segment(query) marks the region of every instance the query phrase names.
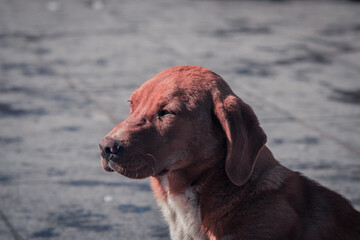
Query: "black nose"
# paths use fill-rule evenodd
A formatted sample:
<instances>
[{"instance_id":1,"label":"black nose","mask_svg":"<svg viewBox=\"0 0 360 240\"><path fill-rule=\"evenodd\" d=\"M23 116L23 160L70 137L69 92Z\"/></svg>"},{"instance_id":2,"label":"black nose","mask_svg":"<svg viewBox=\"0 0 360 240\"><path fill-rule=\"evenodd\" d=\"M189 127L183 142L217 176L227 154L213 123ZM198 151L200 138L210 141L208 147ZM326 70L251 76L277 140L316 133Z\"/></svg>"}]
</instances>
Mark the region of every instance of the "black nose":
<instances>
[{"instance_id":1,"label":"black nose","mask_svg":"<svg viewBox=\"0 0 360 240\"><path fill-rule=\"evenodd\" d=\"M110 155L111 154L119 155L120 151L121 153L122 148L118 141L114 140L115 139L105 137L100 143L99 145L101 152L101 153L104 158L108 158Z\"/></svg>"}]
</instances>

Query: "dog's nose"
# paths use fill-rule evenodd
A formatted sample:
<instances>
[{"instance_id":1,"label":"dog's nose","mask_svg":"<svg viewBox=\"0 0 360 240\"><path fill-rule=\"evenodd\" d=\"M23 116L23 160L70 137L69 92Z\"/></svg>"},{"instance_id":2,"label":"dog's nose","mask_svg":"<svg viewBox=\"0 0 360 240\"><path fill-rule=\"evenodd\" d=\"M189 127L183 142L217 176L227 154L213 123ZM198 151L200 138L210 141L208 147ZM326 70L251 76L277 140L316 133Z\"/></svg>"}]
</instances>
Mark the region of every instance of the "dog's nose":
<instances>
[{"instance_id":1,"label":"dog's nose","mask_svg":"<svg viewBox=\"0 0 360 240\"><path fill-rule=\"evenodd\" d=\"M117 155L121 152L122 148L120 144L114 139L105 137L100 143L99 145L101 152L103 156L103 157L107 158L110 154L114 154Z\"/></svg>"}]
</instances>

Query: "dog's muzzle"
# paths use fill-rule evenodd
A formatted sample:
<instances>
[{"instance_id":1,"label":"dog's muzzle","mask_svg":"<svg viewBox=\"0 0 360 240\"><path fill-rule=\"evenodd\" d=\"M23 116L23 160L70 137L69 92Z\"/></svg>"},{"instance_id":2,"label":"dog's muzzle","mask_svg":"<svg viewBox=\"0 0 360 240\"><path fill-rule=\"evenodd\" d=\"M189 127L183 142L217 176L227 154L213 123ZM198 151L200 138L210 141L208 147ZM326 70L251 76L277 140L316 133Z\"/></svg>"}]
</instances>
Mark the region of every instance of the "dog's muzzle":
<instances>
[{"instance_id":1,"label":"dog's muzzle","mask_svg":"<svg viewBox=\"0 0 360 240\"><path fill-rule=\"evenodd\" d=\"M115 170L110 167L109 162L111 161L115 162L116 160L120 155L123 151L124 148L123 148L119 142L111 138L106 137L99 143L101 157L103 169L110 172L112 172Z\"/></svg>"}]
</instances>

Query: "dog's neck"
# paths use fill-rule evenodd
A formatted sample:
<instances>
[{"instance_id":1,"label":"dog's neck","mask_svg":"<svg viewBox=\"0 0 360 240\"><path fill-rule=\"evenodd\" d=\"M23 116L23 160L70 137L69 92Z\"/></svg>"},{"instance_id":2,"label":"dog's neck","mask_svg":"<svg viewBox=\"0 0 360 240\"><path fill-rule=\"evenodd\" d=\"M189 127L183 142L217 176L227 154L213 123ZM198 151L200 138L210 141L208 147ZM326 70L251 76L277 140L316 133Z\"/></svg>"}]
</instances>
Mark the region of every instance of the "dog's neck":
<instances>
[{"instance_id":1,"label":"dog's neck","mask_svg":"<svg viewBox=\"0 0 360 240\"><path fill-rule=\"evenodd\" d=\"M184 193L190 186L195 186L201 191L201 186L206 185L206 181L207 182L213 178L212 176L220 174L226 176L224 164L225 160L220 160L214 165L201 168L197 166L181 169L170 171L166 176L168 180L168 187L166 195L175 195ZM257 160L252 174L249 180L251 182L255 181L262 176L264 176L264 173L273 168L277 166L281 166L279 162L275 159L270 151L266 145L260 152ZM159 182L161 177L152 177L153 181L151 182ZM159 195L155 191L155 196Z\"/></svg>"},{"instance_id":2,"label":"dog's neck","mask_svg":"<svg viewBox=\"0 0 360 240\"><path fill-rule=\"evenodd\" d=\"M235 195L234 199L240 200L245 195L258 193L250 193L251 189L257 189L257 191L266 191L275 189L280 187L287 176L288 171L283 171L284 167L277 162L269 149L265 146L260 153L252 175L246 184L242 186L237 186L232 183L227 176L225 170L225 161L218 161L217 165L204 169L193 168L189 170L180 170L169 172L167 175L159 177L151 177L151 185L156 199L162 211L170 226L170 230L171 234L174 239L180 239L184 237L188 228L195 228L188 232L190 237L196 236L197 239L207 239L215 233L212 229L217 227L212 224L218 222L226 211L222 211L223 205L218 205L218 197L225 196L224 201L231 201L232 198L225 197ZM276 171L280 174L275 174L276 179L272 179L274 175L272 171ZM193 222L184 221L181 219L192 219ZM252 187L256 184L256 188Z\"/></svg>"},{"instance_id":3,"label":"dog's neck","mask_svg":"<svg viewBox=\"0 0 360 240\"><path fill-rule=\"evenodd\" d=\"M281 165L274 157L272 153L269 148L265 145L259 153L258 157L257 158L253 172L249 180L252 181L256 180L257 179L262 176L263 176L263 174L277 166L281 166Z\"/></svg>"},{"instance_id":4,"label":"dog's neck","mask_svg":"<svg viewBox=\"0 0 360 240\"><path fill-rule=\"evenodd\" d=\"M157 199L166 197L170 195L171 196L182 194L191 186L197 185L200 181L207 171L194 171L194 169L189 170L185 169L174 170L165 175L167 176L151 177L151 184L154 194ZM164 188L163 180L166 179L167 183L166 184L166 188Z\"/></svg>"}]
</instances>

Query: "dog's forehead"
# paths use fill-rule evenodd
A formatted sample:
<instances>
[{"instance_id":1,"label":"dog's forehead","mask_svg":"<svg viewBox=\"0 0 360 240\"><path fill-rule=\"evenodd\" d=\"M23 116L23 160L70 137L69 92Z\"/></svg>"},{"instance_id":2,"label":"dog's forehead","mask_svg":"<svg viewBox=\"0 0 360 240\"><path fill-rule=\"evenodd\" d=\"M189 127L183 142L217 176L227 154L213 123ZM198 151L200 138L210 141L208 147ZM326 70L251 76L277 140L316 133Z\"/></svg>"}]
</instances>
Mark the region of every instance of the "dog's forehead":
<instances>
[{"instance_id":1,"label":"dog's forehead","mask_svg":"<svg viewBox=\"0 0 360 240\"><path fill-rule=\"evenodd\" d=\"M139 88L132 94L131 99L134 102L157 102L164 101L161 99L172 98L175 93L179 91L180 87L175 84L168 81L164 81L163 79L154 79L154 78L147 81Z\"/></svg>"},{"instance_id":2,"label":"dog's forehead","mask_svg":"<svg viewBox=\"0 0 360 240\"><path fill-rule=\"evenodd\" d=\"M132 98L133 100L148 99L159 101L160 98L172 98L180 96L185 97L189 95L197 94L207 92L212 89L217 88L220 82L224 82L220 76L213 72L205 68L199 66L187 65L183 65L181 66L177 66L163 71L156 75L152 78L147 81L138 89L133 93Z\"/></svg>"}]
</instances>

